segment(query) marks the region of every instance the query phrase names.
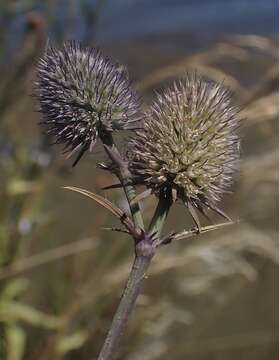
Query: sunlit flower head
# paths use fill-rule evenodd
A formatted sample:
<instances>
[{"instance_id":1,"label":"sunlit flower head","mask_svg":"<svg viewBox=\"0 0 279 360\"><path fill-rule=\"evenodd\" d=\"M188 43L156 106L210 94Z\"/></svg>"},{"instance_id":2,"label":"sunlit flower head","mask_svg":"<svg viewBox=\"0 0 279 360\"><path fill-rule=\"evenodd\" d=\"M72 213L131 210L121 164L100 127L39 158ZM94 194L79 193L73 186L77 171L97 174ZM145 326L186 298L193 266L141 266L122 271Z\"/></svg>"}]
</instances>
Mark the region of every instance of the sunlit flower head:
<instances>
[{"instance_id":1,"label":"sunlit flower head","mask_svg":"<svg viewBox=\"0 0 279 360\"><path fill-rule=\"evenodd\" d=\"M237 131L239 125L238 108L233 105L230 93L219 84L206 81L196 75L189 75L157 97L147 114L144 123L143 129L137 132L130 141L128 148L128 155L130 162L130 169L138 183L144 184L158 196L165 196L170 193L174 201L180 198L192 213L197 209L204 213L204 206L221 213L216 204L228 190L232 182L233 176L238 165L239 153L239 138Z\"/></svg>"}]
</instances>

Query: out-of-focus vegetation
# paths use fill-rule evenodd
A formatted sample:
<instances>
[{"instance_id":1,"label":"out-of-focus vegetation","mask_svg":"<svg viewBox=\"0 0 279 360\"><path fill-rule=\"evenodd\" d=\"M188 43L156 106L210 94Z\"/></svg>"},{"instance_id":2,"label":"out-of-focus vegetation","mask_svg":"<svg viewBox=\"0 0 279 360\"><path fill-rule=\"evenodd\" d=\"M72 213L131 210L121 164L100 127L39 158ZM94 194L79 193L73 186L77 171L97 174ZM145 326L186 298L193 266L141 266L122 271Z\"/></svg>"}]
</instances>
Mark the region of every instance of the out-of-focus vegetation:
<instances>
[{"instance_id":1,"label":"out-of-focus vegetation","mask_svg":"<svg viewBox=\"0 0 279 360\"><path fill-rule=\"evenodd\" d=\"M0 210L0 359L19 360L93 359L98 352L122 290L132 257L132 247L124 236L112 235L102 230L113 222L107 213L88 201L60 188L65 185L79 186L92 190L111 184L113 180L95 168L96 157L89 155L73 170L63 156L57 156L49 145L50 139L40 134L37 124L41 116L34 112L35 104L31 95L33 90L34 66L49 37L59 43L66 38L79 38L88 44L93 44L95 31L105 1L69 1L66 5L58 1L0 1L0 8ZM278 345L279 323L278 307L279 223L279 165L279 43L275 35L268 37L250 35L218 38L208 44L200 38L200 48L191 54L187 47L187 33L160 36L160 48L154 37L129 43L102 44L106 51L127 64L139 90L148 104L152 99L154 89L158 90L187 71L195 69L208 78L222 80L234 91L236 99L243 107L241 170L234 196L223 203L227 213L240 222L233 227L184 243L175 244L156 257L129 328L119 359L231 359L276 360L279 355ZM170 215L169 228L183 228L191 226L189 217L178 204ZM123 194L116 192L105 194L121 204ZM148 201L143 206L152 207L155 203ZM81 19L83 24L83 31L78 30Z\"/></svg>"}]
</instances>

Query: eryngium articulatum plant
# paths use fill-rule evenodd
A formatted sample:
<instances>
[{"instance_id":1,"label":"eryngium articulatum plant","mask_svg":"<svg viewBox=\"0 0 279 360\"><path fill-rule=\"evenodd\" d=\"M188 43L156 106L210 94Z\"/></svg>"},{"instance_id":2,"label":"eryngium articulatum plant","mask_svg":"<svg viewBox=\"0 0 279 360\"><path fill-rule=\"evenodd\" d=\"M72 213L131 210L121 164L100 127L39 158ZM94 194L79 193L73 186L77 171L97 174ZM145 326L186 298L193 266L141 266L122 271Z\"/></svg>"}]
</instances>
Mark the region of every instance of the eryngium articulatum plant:
<instances>
[{"instance_id":1,"label":"eryngium articulatum plant","mask_svg":"<svg viewBox=\"0 0 279 360\"><path fill-rule=\"evenodd\" d=\"M216 205L224 193L228 191L239 160L239 138L237 131L239 125L238 108L233 105L230 93L220 84L206 81L196 75L189 75L157 97L146 116L143 127L131 140L128 147L128 156L130 160L130 169L136 178L137 183L145 184L151 191L160 197L170 192L173 200L180 199L185 203L198 226L199 222L196 209L205 214L205 208L209 208L217 212L221 215L226 216Z\"/></svg>"},{"instance_id":2,"label":"eryngium articulatum plant","mask_svg":"<svg viewBox=\"0 0 279 360\"><path fill-rule=\"evenodd\" d=\"M204 214L204 208L208 207L222 214L216 205L221 197L229 188L239 158L239 139L237 134L238 120L238 110L232 105L230 94L220 85L207 82L196 76L189 76L157 98L151 108L142 119L138 97L130 88L126 71L103 57L99 51L87 48L83 49L77 43L66 43L61 50L49 47L38 65L37 95L44 118L43 122L58 143L64 143L66 151L70 153L79 152L75 164L87 149L92 149L99 136L110 161L102 167L118 177L119 182L109 187L123 187L130 210L130 214L120 208L102 196L83 189L72 187L67 188L84 195L95 201L111 212L122 224L123 228L111 228L111 230L129 234L134 241L135 258L128 280L108 333L97 360L112 360L116 355L123 332L140 291L143 280L152 259L158 248L174 241L181 240L197 234L217 229L232 222L201 227L196 212L196 208ZM187 206L197 225L196 228L160 235L170 208L177 199L181 199ZM138 203L140 195L136 196L135 185L142 184L147 186L147 193L155 193L160 199L146 232L141 209ZM128 144L127 158L122 156L115 142L113 132L119 130L135 130Z\"/></svg>"},{"instance_id":3,"label":"eryngium articulatum plant","mask_svg":"<svg viewBox=\"0 0 279 360\"><path fill-rule=\"evenodd\" d=\"M138 128L141 117L139 97L131 88L126 69L116 64L109 59L104 57L100 51L93 48L83 48L77 43L72 41L67 43L60 49L49 46L39 63L37 72L36 93L39 100L40 111L43 115L43 122L46 126L49 134L53 136L56 143L61 143L65 145L64 151L69 153L69 156L79 151L75 164L87 149L92 150L101 131L110 132L120 130L133 130Z\"/></svg>"}]
</instances>

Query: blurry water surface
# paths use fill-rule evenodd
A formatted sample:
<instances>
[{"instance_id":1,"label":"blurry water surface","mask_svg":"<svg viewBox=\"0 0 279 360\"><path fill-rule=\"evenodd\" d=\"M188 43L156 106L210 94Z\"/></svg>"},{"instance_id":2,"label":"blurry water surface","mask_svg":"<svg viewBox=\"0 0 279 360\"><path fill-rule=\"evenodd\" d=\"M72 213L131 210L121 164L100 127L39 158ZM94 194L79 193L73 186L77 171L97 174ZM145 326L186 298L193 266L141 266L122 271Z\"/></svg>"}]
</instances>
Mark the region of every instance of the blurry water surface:
<instances>
[{"instance_id":1,"label":"blurry water surface","mask_svg":"<svg viewBox=\"0 0 279 360\"><path fill-rule=\"evenodd\" d=\"M4 40L5 51L1 54L0 63L7 63L19 51L26 26L26 14L32 10L43 15L51 25L48 28L48 38L57 40L74 39L92 44L93 39L100 44L115 41L120 41L128 42L136 38L145 38L151 35L168 35L180 33L190 35L185 43L188 48L192 49L191 43L195 42L197 38L204 40L226 34L258 34L262 35L273 34L278 31L279 1L275 0L116 0L86 0L80 1L76 0L70 1L61 0L52 2L23 1L14 3L7 13L0 7L0 27L7 30Z\"/></svg>"},{"instance_id":2,"label":"blurry water surface","mask_svg":"<svg viewBox=\"0 0 279 360\"><path fill-rule=\"evenodd\" d=\"M126 38L153 33L185 31L221 33L249 33L266 34L278 31L279 1L275 0L151 0L122 0L114 1L110 0L105 3L99 23L97 35L99 39ZM93 2L88 0L89 4Z\"/></svg>"}]
</instances>

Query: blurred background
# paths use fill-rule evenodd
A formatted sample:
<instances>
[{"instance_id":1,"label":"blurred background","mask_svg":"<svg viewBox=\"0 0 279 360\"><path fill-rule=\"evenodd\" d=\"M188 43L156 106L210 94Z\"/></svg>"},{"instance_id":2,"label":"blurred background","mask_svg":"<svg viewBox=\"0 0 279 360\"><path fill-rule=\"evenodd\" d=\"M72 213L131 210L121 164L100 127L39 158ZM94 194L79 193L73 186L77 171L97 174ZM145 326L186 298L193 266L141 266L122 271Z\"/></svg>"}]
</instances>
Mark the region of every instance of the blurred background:
<instances>
[{"instance_id":1,"label":"blurred background","mask_svg":"<svg viewBox=\"0 0 279 360\"><path fill-rule=\"evenodd\" d=\"M99 46L106 53L127 66L134 84L148 106L154 95L154 90L160 91L187 71L196 70L207 78L224 82L233 92L242 109L242 155L241 170L232 195L224 199L223 208L238 224L220 231L169 246L155 257L127 331L118 359L140 360L173 359L210 360L233 359L274 360L279 358L279 223L278 219L279 209L279 2L275 0L117 0L36 0L0 0L0 360L84 360L96 358L118 302L133 258L132 242L123 235L108 233L101 228L117 224L105 210L87 199L62 189L66 185L78 186L100 193L100 187L109 185L115 181L96 168L96 162L103 157L101 146L94 154L87 154L75 169L60 153L58 149L50 146L51 139L43 135L39 127L40 115L36 111L36 102L33 96L34 69L48 39L59 45L66 39L77 39L86 45ZM165 230L189 228L193 225L182 205L175 205ZM123 193L114 190L102 194L125 207ZM151 216L155 198L144 202L147 217Z\"/></svg>"}]
</instances>

